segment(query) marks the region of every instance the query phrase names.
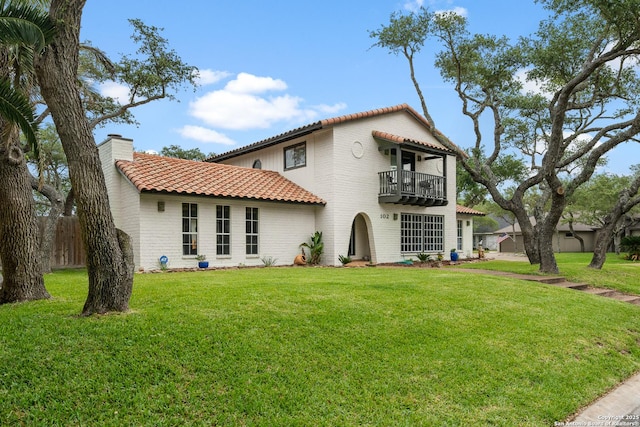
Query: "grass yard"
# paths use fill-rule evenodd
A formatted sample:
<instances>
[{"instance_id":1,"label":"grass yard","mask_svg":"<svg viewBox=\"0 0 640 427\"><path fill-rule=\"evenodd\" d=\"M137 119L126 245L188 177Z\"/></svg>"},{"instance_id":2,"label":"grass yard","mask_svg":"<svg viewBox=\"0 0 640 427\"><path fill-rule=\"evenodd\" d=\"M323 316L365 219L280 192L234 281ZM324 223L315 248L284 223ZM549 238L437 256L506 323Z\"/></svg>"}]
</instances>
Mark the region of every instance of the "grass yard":
<instances>
[{"instance_id":1,"label":"grass yard","mask_svg":"<svg viewBox=\"0 0 640 427\"><path fill-rule=\"evenodd\" d=\"M86 295L87 277L84 271L62 271L46 276L47 288L55 299L40 302L0 306L0 425L150 425L352 426L369 425L392 426L549 425L562 420L640 368L640 307L603 298L535 283L441 269L379 268L268 268L136 275L130 314L77 318Z\"/></svg>"},{"instance_id":2,"label":"grass yard","mask_svg":"<svg viewBox=\"0 0 640 427\"><path fill-rule=\"evenodd\" d=\"M624 255L619 256L612 253L607 254L607 259L601 271L587 268L592 258L592 253L558 253L556 257L561 275L573 282L586 283L598 287L615 289L625 293L640 295L640 262L633 262L624 259ZM504 271L526 274L537 274L539 266L530 264L524 256L522 262L494 260L473 264L465 264L464 268L474 268ZM490 258L496 253L488 253L486 257Z\"/></svg>"}]
</instances>

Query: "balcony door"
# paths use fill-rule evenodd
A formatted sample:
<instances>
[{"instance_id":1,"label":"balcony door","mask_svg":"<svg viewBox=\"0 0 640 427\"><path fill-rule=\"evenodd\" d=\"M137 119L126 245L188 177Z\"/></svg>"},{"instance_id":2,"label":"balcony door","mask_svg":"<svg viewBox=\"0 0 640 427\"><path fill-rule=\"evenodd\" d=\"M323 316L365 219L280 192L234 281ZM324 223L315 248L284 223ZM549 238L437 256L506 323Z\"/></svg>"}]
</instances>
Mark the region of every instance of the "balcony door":
<instances>
[{"instance_id":1,"label":"balcony door","mask_svg":"<svg viewBox=\"0 0 640 427\"><path fill-rule=\"evenodd\" d=\"M406 171L410 171L415 172L416 162L416 157L415 153L412 152L402 151L401 157L402 163L402 169Z\"/></svg>"},{"instance_id":2,"label":"balcony door","mask_svg":"<svg viewBox=\"0 0 640 427\"><path fill-rule=\"evenodd\" d=\"M411 152L401 151L402 182L402 191L406 193L416 193L415 176L412 172L415 172L416 161L416 157L415 153ZM409 173L405 173L406 170Z\"/></svg>"}]
</instances>

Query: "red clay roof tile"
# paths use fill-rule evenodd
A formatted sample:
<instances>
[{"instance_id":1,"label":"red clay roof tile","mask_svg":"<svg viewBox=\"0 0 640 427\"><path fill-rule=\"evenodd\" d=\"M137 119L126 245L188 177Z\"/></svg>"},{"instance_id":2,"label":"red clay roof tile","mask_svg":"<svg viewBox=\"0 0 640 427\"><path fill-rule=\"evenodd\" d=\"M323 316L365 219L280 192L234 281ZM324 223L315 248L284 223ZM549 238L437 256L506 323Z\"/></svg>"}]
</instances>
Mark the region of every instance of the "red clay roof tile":
<instances>
[{"instance_id":1,"label":"red clay roof tile","mask_svg":"<svg viewBox=\"0 0 640 427\"><path fill-rule=\"evenodd\" d=\"M163 192L217 197L242 198L271 201L277 201L310 204L327 204L324 200L285 178L277 172L273 171L246 168L221 164L178 159L142 153L134 153L133 161L120 160L116 161L116 166L140 192Z\"/></svg>"},{"instance_id":2,"label":"red clay roof tile","mask_svg":"<svg viewBox=\"0 0 640 427\"><path fill-rule=\"evenodd\" d=\"M452 151L442 146L441 146L426 142L412 139L395 135L390 133L374 130L373 129L372 135L376 138L388 141L399 144L408 143L412 143L425 146L430 148L437 149L443 151L450 152Z\"/></svg>"},{"instance_id":3,"label":"red clay roof tile","mask_svg":"<svg viewBox=\"0 0 640 427\"><path fill-rule=\"evenodd\" d=\"M486 214L482 212L460 205L456 205L456 213L463 214L476 215L481 216L485 216Z\"/></svg>"}]
</instances>

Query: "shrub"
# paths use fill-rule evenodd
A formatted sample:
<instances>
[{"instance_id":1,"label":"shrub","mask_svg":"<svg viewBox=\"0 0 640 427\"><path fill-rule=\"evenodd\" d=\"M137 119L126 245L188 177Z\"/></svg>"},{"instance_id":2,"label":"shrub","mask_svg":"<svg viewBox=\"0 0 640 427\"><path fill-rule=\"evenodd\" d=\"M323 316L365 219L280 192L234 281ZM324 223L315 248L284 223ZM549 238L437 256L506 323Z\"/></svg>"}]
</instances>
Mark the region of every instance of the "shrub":
<instances>
[{"instance_id":1,"label":"shrub","mask_svg":"<svg viewBox=\"0 0 640 427\"><path fill-rule=\"evenodd\" d=\"M342 255L339 255L338 258L342 265L348 264L348 263L352 262L352 261L351 257Z\"/></svg>"},{"instance_id":2,"label":"shrub","mask_svg":"<svg viewBox=\"0 0 640 427\"><path fill-rule=\"evenodd\" d=\"M627 236L621 239L621 246L622 250L628 252L627 259L633 260L635 261L640 260L640 236Z\"/></svg>"},{"instance_id":3,"label":"shrub","mask_svg":"<svg viewBox=\"0 0 640 427\"><path fill-rule=\"evenodd\" d=\"M422 252L420 254L419 252L416 256L421 263L424 263L430 260L430 255L426 253Z\"/></svg>"},{"instance_id":4,"label":"shrub","mask_svg":"<svg viewBox=\"0 0 640 427\"><path fill-rule=\"evenodd\" d=\"M277 262L277 258L275 258L271 256L265 256L261 258L261 260L265 267L269 267L274 266Z\"/></svg>"}]
</instances>

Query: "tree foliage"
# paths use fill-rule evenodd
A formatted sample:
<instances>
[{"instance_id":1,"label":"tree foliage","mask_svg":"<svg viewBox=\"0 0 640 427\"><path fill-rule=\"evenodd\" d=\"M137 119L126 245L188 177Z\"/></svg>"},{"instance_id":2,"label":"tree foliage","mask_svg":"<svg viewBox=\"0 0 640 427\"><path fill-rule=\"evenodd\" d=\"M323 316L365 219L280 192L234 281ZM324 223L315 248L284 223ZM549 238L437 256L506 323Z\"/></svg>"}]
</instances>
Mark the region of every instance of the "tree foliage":
<instances>
[{"instance_id":1,"label":"tree foliage","mask_svg":"<svg viewBox=\"0 0 640 427\"><path fill-rule=\"evenodd\" d=\"M636 1L613 2L606 0L540 0L541 4L549 11L549 18L541 22L537 33L513 42L505 37L468 33L466 18L451 12L433 14L429 34L440 42L443 48L436 56L436 65L445 81L452 83L460 101L462 113L470 120L475 137L468 154L441 135L436 135L446 147L455 151L461 165L474 181L482 185L501 208L513 213L521 226L527 254L531 263L539 263L542 272L557 272L552 243L553 234L570 196L590 178L606 154L623 142L638 143L636 136L640 130L640 112L638 105L640 82L636 65L640 52L640 4ZM526 178L514 181L513 191L507 194L499 172L501 162L509 158L527 168ZM531 221L525 205L525 199L531 191L538 194ZM540 89L534 93L524 91L524 81L537 84Z\"/></svg>"},{"instance_id":2,"label":"tree foliage","mask_svg":"<svg viewBox=\"0 0 640 427\"><path fill-rule=\"evenodd\" d=\"M188 160L203 161L208 158L215 156L215 153L211 153L207 154L203 153L198 147L190 149L185 149L177 145L170 145L162 148L160 154L163 156L182 159Z\"/></svg>"}]
</instances>

